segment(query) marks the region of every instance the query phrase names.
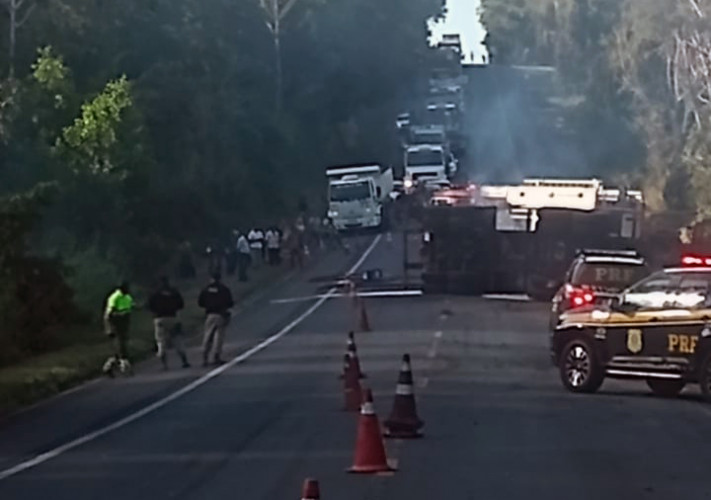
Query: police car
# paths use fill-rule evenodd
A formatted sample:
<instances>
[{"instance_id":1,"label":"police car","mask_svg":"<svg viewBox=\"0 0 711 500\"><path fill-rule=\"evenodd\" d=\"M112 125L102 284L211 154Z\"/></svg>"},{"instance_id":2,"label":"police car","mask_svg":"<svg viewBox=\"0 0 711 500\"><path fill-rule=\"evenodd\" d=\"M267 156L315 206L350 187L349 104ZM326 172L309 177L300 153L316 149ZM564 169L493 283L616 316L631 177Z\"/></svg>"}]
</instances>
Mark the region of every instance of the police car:
<instances>
[{"instance_id":1,"label":"police car","mask_svg":"<svg viewBox=\"0 0 711 500\"><path fill-rule=\"evenodd\" d=\"M637 251L595 249L585 249L579 251L565 275L563 282L552 299L549 323L551 330L559 324L561 316L564 312L594 304L603 304L615 297L624 289L648 275L649 271L644 258Z\"/></svg>"},{"instance_id":2,"label":"police car","mask_svg":"<svg viewBox=\"0 0 711 500\"><path fill-rule=\"evenodd\" d=\"M681 266L653 273L625 290L609 304L593 305L571 310L562 315L560 323L551 334L551 354L553 363L558 367L562 384L572 392L591 393L599 389L606 377L644 380L655 394L667 397L676 396L688 383L698 383L705 399L711 402L711 257L685 256Z\"/></svg>"}]
</instances>

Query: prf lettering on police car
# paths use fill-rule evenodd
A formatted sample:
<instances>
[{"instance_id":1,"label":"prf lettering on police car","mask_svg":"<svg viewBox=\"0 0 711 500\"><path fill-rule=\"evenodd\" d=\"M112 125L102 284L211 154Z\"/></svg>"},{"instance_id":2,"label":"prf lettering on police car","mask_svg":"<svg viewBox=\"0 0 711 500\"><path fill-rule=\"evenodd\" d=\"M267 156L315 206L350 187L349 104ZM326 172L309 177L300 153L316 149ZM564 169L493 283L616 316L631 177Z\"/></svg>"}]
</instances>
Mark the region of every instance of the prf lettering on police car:
<instances>
[{"instance_id":1,"label":"prf lettering on police car","mask_svg":"<svg viewBox=\"0 0 711 500\"><path fill-rule=\"evenodd\" d=\"M690 354L694 354L699 337L697 336L677 334L668 334L668 352L676 352Z\"/></svg>"},{"instance_id":2,"label":"prf lettering on police car","mask_svg":"<svg viewBox=\"0 0 711 500\"><path fill-rule=\"evenodd\" d=\"M634 270L630 268L621 269L614 267L599 267L595 269L595 278L597 282L607 281L626 282L632 281L634 277Z\"/></svg>"}]
</instances>

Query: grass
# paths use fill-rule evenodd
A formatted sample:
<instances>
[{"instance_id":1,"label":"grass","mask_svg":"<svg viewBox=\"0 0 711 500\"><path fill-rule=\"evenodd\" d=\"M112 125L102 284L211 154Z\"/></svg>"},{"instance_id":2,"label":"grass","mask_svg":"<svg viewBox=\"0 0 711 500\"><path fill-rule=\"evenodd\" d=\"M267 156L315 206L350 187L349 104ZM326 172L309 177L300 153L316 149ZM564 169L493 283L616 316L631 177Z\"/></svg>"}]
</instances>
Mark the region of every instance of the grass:
<instances>
[{"instance_id":1,"label":"grass","mask_svg":"<svg viewBox=\"0 0 711 500\"><path fill-rule=\"evenodd\" d=\"M101 332L101 326L96 326L96 335L87 335L82 332L77 343L58 350L33 357L16 364L0 369L0 416L7 415L21 408L57 394L100 375L103 363L113 353L112 344ZM129 347L133 360L138 361L145 360L153 355L155 348L151 317L147 311L139 310L133 314ZM286 268L263 268L253 273L249 283L239 283L232 278L226 280L233 292L238 307L240 301L259 289L276 281L286 272ZM181 316L184 328L189 336L193 333L199 331L203 316L196 303L200 285L196 284L191 287L183 290L186 306Z\"/></svg>"}]
</instances>

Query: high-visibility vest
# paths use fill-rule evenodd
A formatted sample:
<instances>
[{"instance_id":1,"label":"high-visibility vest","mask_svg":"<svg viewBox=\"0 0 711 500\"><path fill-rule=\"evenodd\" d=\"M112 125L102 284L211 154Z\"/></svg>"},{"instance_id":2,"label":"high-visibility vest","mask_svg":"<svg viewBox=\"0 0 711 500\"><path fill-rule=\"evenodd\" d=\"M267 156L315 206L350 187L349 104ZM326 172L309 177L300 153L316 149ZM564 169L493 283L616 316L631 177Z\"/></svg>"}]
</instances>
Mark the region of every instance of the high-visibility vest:
<instances>
[{"instance_id":1,"label":"high-visibility vest","mask_svg":"<svg viewBox=\"0 0 711 500\"><path fill-rule=\"evenodd\" d=\"M130 313L133 307L133 297L129 294L124 294L120 289L116 289L109 297L107 301L106 314L121 315L125 315Z\"/></svg>"}]
</instances>

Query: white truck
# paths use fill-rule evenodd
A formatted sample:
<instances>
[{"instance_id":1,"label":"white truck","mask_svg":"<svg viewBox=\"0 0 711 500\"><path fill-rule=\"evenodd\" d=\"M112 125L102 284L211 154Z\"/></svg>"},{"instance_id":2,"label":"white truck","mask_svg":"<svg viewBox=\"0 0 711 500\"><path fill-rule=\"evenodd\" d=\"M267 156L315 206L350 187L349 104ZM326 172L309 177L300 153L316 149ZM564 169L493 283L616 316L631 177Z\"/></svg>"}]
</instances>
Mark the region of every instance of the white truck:
<instances>
[{"instance_id":1,"label":"white truck","mask_svg":"<svg viewBox=\"0 0 711 500\"><path fill-rule=\"evenodd\" d=\"M384 206L390 200L393 189L393 173L392 168L386 168L379 165L357 165L353 166L334 167L327 169L329 203L328 208L328 216L333 222L335 228L341 231L352 229L367 228L378 228L383 224Z\"/></svg>"},{"instance_id":2,"label":"white truck","mask_svg":"<svg viewBox=\"0 0 711 500\"><path fill-rule=\"evenodd\" d=\"M422 144L420 145L412 145L406 148L404 160L404 185L406 192L412 192L417 186L421 184L425 185L440 186L447 181L453 176L457 169L457 162L445 146L434 144Z\"/></svg>"},{"instance_id":3,"label":"white truck","mask_svg":"<svg viewBox=\"0 0 711 500\"><path fill-rule=\"evenodd\" d=\"M442 145L448 148L448 142L445 127L441 125L419 125L410 127L410 136L409 145Z\"/></svg>"}]
</instances>

